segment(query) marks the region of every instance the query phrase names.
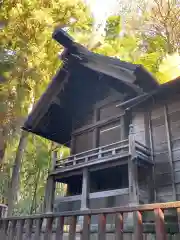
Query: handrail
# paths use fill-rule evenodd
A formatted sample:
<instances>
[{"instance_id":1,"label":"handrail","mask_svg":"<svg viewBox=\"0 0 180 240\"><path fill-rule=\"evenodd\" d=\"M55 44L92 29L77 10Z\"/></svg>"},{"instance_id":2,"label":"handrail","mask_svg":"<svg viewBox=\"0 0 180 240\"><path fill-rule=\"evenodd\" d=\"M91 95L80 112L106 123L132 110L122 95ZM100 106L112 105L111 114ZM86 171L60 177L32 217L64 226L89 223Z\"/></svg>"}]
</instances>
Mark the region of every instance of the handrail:
<instances>
[{"instance_id":1,"label":"handrail","mask_svg":"<svg viewBox=\"0 0 180 240\"><path fill-rule=\"evenodd\" d=\"M128 206L116 207L112 208L96 209L83 210L66 212L56 213L36 214L36 215L13 217L8 217L0 220L0 239L30 239L28 240L36 239L40 239L40 237L45 240L59 239L63 239L64 234L68 234L69 239L73 240L76 239L77 233L81 234L81 239L84 240L89 239L91 232L91 226L94 224L90 222L93 215L97 215L98 219L98 239L106 239L107 227L107 223L106 219L109 214L115 214L115 227L113 233L116 237L116 239L124 239L126 232L124 223L128 223L126 216L127 213L133 214L132 223L134 227L132 230L134 240L142 240L145 233L144 229L142 213L149 211L154 211L154 232L156 239L161 240L167 239L166 224L164 217L164 209L176 209L179 220L180 201L177 202L161 203L140 205ZM78 231L78 216L84 216L82 220L83 227ZM67 230L66 232L65 225L65 218L68 217L69 221ZM177 229L175 233L178 233L177 238L179 235L179 229ZM174 236L174 232L171 231L171 235ZM176 220L176 224L178 225L178 220Z\"/></svg>"},{"instance_id":2,"label":"handrail","mask_svg":"<svg viewBox=\"0 0 180 240\"><path fill-rule=\"evenodd\" d=\"M60 160L59 158L57 161L63 161L72 157L76 157L80 155L87 154L87 153L95 151L101 149L108 147L110 147L114 145L116 145L122 143L128 142L128 139L124 139L126 140L119 141L114 143L112 143L108 145L102 146L95 148L94 148L90 150L85 151L80 153L75 154L68 157Z\"/></svg>"},{"instance_id":3,"label":"handrail","mask_svg":"<svg viewBox=\"0 0 180 240\"><path fill-rule=\"evenodd\" d=\"M38 214L23 216L14 216L5 218L5 220L15 220L39 218L62 217L61 216L67 217L76 216L94 215L103 214L107 214L126 213L133 212L140 211L138 212L152 211L158 209L164 210L171 209L178 209L179 211L180 205L180 201L176 201L172 202L160 203L146 204L129 206L125 205L125 206L109 208L89 209L85 210L69 211L57 213L50 213Z\"/></svg>"},{"instance_id":4,"label":"handrail","mask_svg":"<svg viewBox=\"0 0 180 240\"><path fill-rule=\"evenodd\" d=\"M99 155L99 156L105 154L114 150L115 152L120 149L123 149L128 148L129 144L128 143L128 139L120 141L107 145L98 147L98 148L93 149L83 152L76 154L64 159L60 160L56 160L56 163L55 168L67 165L70 165L74 163L76 166L76 161L80 161L84 159L84 160ZM117 146L115 147L113 149L113 146ZM97 157L98 159L100 158L98 157ZM122 143L122 147L121 145ZM93 154L90 154L91 153Z\"/></svg>"},{"instance_id":5,"label":"handrail","mask_svg":"<svg viewBox=\"0 0 180 240\"><path fill-rule=\"evenodd\" d=\"M84 156L85 157L76 158L75 156L71 156L75 158L73 160L69 160L63 161L62 159L62 161L58 161L58 163L61 163L62 162L62 166L63 164L64 166L67 162L68 164L71 163L82 160L85 158L89 158L95 156L99 154L102 154L100 155L107 153L111 151L113 151L113 149L117 150L125 148L129 146L130 145L123 145L125 146L121 146L114 148L102 151L99 151L93 154ZM57 164L57 165L61 165L61 164Z\"/></svg>"}]
</instances>

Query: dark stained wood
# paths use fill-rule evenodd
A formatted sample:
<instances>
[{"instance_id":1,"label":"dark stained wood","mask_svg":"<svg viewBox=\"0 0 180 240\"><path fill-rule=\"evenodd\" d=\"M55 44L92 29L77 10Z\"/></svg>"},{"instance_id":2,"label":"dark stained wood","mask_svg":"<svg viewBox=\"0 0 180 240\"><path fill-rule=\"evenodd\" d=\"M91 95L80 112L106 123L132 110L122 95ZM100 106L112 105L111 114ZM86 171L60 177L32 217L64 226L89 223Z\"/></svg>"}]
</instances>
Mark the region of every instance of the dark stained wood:
<instances>
[{"instance_id":1,"label":"dark stained wood","mask_svg":"<svg viewBox=\"0 0 180 240\"><path fill-rule=\"evenodd\" d=\"M75 144L76 144L75 140L75 136L73 135L71 135L71 144L70 142L71 155L74 154L75 154Z\"/></svg>"},{"instance_id":2,"label":"dark stained wood","mask_svg":"<svg viewBox=\"0 0 180 240\"><path fill-rule=\"evenodd\" d=\"M100 214L98 217L98 240L105 240L106 238L106 215L104 214Z\"/></svg>"},{"instance_id":3,"label":"dark stained wood","mask_svg":"<svg viewBox=\"0 0 180 240\"><path fill-rule=\"evenodd\" d=\"M69 234L69 236L68 240L75 240L76 236L76 228L77 218L78 217L74 216L70 218Z\"/></svg>"},{"instance_id":4,"label":"dark stained wood","mask_svg":"<svg viewBox=\"0 0 180 240\"><path fill-rule=\"evenodd\" d=\"M140 211L137 211L133 213L134 217L134 240L143 240L143 226L142 219L142 215Z\"/></svg>"},{"instance_id":5,"label":"dark stained wood","mask_svg":"<svg viewBox=\"0 0 180 240\"><path fill-rule=\"evenodd\" d=\"M19 240L23 240L23 236L24 224L25 223L24 219L22 219L18 221L17 226L17 239ZM33 239L36 240L38 239Z\"/></svg>"},{"instance_id":6,"label":"dark stained wood","mask_svg":"<svg viewBox=\"0 0 180 240\"><path fill-rule=\"evenodd\" d=\"M154 154L153 143L152 132L151 117L151 111L149 111L148 114L147 119L148 117L148 123L149 137L149 141L151 153L151 159L152 163L154 163ZM155 180L155 168L153 164L152 168L152 182L150 184L151 186L150 187L152 190L152 200L153 202L156 201L156 195Z\"/></svg>"},{"instance_id":7,"label":"dark stained wood","mask_svg":"<svg viewBox=\"0 0 180 240\"><path fill-rule=\"evenodd\" d=\"M93 140L92 146L93 144L93 148L97 148L98 146L98 128L96 128L98 127L94 128L93 133L93 139L92 142ZM94 113L93 123L96 124L97 120L98 122L99 112L97 108L96 110L95 108Z\"/></svg>"},{"instance_id":8,"label":"dark stained wood","mask_svg":"<svg viewBox=\"0 0 180 240\"><path fill-rule=\"evenodd\" d=\"M180 234L180 208L177 208L176 212L177 210L177 216L178 224L179 236Z\"/></svg>"},{"instance_id":9,"label":"dark stained wood","mask_svg":"<svg viewBox=\"0 0 180 240\"><path fill-rule=\"evenodd\" d=\"M2 239L6 240L7 234L8 232L9 220L6 220L2 219L4 220L0 220L0 229L1 227L0 232L0 239Z\"/></svg>"},{"instance_id":10,"label":"dark stained wood","mask_svg":"<svg viewBox=\"0 0 180 240\"><path fill-rule=\"evenodd\" d=\"M75 130L72 134L74 135L78 135L82 133L87 131L88 130L95 129L93 128L104 126L113 122L116 121L120 120L121 117L125 115L121 113L121 114L116 115L100 121L98 121L95 123L88 125L85 126L79 129Z\"/></svg>"},{"instance_id":11,"label":"dark stained wood","mask_svg":"<svg viewBox=\"0 0 180 240\"><path fill-rule=\"evenodd\" d=\"M129 187L129 200L131 204L133 203L138 204L139 202L139 194L138 177L137 166L134 162L134 160L136 157L136 150L134 134L134 130L133 125L130 125L129 140L129 150L130 156L128 162L128 169Z\"/></svg>"},{"instance_id":12,"label":"dark stained wood","mask_svg":"<svg viewBox=\"0 0 180 240\"><path fill-rule=\"evenodd\" d=\"M27 219L26 222L25 237L26 240L31 240L32 230L33 223L33 219Z\"/></svg>"},{"instance_id":13,"label":"dark stained wood","mask_svg":"<svg viewBox=\"0 0 180 240\"><path fill-rule=\"evenodd\" d=\"M119 108L121 107L119 106L121 101L123 101L123 95L119 94L119 91L118 94L114 92L113 95L108 96L108 97L103 100L96 103L94 107L96 108L94 109L99 109L113 103L115 103L116 107Z\"/></svg>"},{"instance_id":14,"label":"dark stained wood","mask_svg":"<svg viewBox=\"0 0 180 240\"><path fill-rule=\"evenodd\" d=\"M51 240L52 236L52 227L54 219L53 217L50 217L46 219L46 227L44 235L44 240Z\"/></svg>"},{"instance_id":15,"label":"dark stained wood","mask_svg":"<svg viewBox=\"0 0 180 240\"><path fill-rule=\"evenodd\" d=\"M10 223L10 227L8 231L8 236L9 234L8 240L13 240L16 234L16 230L17 220L12 220Z\"/></svg>"},{"instance_id":16,"label":"dark stained wood","mask_svg":"<svg viewBox=\"0 0 180 240\"><path fill-rule=\"evenodd\" d=\"M162 210L163 209L158 208L154 210L155 218L155 222L156 238L158 240L167 240L167 236L165 230L164 214Z\"/></svg>"},{"instance_id":17,"label":"dark stained wood","mask_svg":"<svg viewBox=\"0 0 180 240\"><path fill-rule=\"evenodd\" d=\"M90 215L86 215L85 217L84 215L83 223L83 227L81 235L81 240L89 240L90 238L90 227L91 219Z\"/></svg>"},{"instance_id":18,"label":"dark stained wood","mask_svg":"<svg viewBox=\"0 0 180 240\"><path fill-rule=\"evenodd\" d=\"M170 168L172 179L172 183L173 197L175 201L176 199L176 194L175 179L174 175L173 162L172 150L171 143L170 128L169 130L170 126L169 125L168 112L166 104L164 107L165 123L166 130L167 136L168 151L169 157Z\"/></svg>"},{"instance_id":19,"label":"dark stained wood","mask_svg":"<svg viewBox=\"0 0 180 240\"><path fill-rule=\"evenodd\" d=\"M115 240L123 240L123 214L121 213L117 213L115 217Z\"/></svg>"},{"instance_id":20,"label":"dark stained wood","mask_svg":"<svg viewBox=\"0 0 180 240\"><path fill-rule=\"evenodd\" d=\"M64 217L62 216L58 218L57 221L56 235L55 240L63 240L63 236L64 224Z\"/></svg>"},{"instance_id":21,"label":"dark stained wood","mask_svg":"<svg viewBox=\"0 0 180 240\"><path fill-rule=\"evenodd\" d=\"M38 218L40 219L36 219L35 222L36 226L35 224L35 233L34 240L39 240L41 235L41 231L43 220L43 218Z\"/></svg>"},{"instance_id":22,"label":"dark stained wood","mask_svg":"<svg viewBox=\"0 0 180 240\"><path fill-rule=\"evenodd\" d=\"M48 176L47 182L46 185L45 200L45 207L44 211L47 212L52 212L53 210L54 197L55 191L55 180L53 176Z\"/></svg>"},{"instance_id":23,"label":"dark stained wood","mask_svg":"<svg viewBox=\"0 0 180 240\"><path fill-rule=\"evenodd\" d=\"M69 77L69 74L65 68L67 67L65 65L64 68L61 69L54 78L60 77L64 81L52 81L52 82L49 86L45 94L42 95L42 102L43 100L44 104L38 104L38 108L36 104L33 110L33 116L31 117L34 124L33 126L36 127L39 122L41 118L43 113L45 113L50 105L49 99L53 100L55 95L56 95L61 91L63 90L65 85L68 81Z\"/></svg>"},{"instance_id":24,"label":"dark stained wood","mask_svg":"<svg viewBox=\"0 0 180 240\"><path fill-rule=\"evenodd\" d=\"M125 205L120 207L108 208L93 209L81 210L56 213L37 214L35 215L26 216L12 217L8 217L2 220L3 222L7 221L24 219L28 219L28 220L40 218L45 218L52 217L56 218L62 216L66 217L77 216L91 215L108 214L116 214L117 212L126 213L137 211L143 212L148 211L152 211L155 209L159 209L159 208L163 210L168 209L175 209L180 208L180 201L173 201L175 202L158 203L150 204L146 204L129 206Z\"/></svg>"},{"instance_id":25,"label":"dark stained wood","mask_svg":"<svg viewBox=\"0 0 180 240\"><path fill-rule=\"evenodd\" d=\"M87 209L89 206L89 194L90 190L89 181L89 173L88 168L84 168L83 171L82 189L81 200L81 209Z\"/></svg>"}]
</instances>

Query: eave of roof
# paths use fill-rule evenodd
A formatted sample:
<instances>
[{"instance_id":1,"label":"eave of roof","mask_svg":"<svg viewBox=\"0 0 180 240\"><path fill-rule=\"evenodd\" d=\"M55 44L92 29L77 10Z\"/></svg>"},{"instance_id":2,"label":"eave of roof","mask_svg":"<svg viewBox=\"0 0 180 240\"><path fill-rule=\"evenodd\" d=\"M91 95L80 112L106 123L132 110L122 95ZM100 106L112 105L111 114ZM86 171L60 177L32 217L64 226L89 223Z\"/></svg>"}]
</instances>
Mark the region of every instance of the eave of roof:
<instances>
[{"instance_id":1,"label":"eave of roof","mask_svg":"<svg viewBox=\"0 0 180 240\"><path fill-rule=\"evenodd\" d=\"M119 91L122 87L123 92L124 91L134 92L135 95L140 95L148 92L158 88L158 85L156 81L142 66L124 62L114 58L104 56L97 54L91 52L81 45L77 43L75 43L71 37L65 33L62 29L57 29L53 34L53 38L57 41L64 46L65 50L62 55L62 59L64 63L63 67L59 70L47 89L40 99L24 124L23 129L62 144L68 140L69 136L69 132L63 129L64 125L62 125L62 129L60 129L60 122L64 124L69 121L68 116L63 116L65 115L62 109L58 109L61 120L58 124L56 118L57 117L56 113L57 109L54 110L53 103L54 100L63 88L64 81L65 83L71 73L69 71L73 64L87 68L100 74L103 74L110 77L110 81L114 81L115 85L119 84ZM57 130L60 133L56 133L56 131L52 132L49 125L45 128L45 126L41 127L38 125L46 123L47 113L48 111L56 111L52 114L51 118L53 125L57 124L58 126ZM58 134L62 134L59 138ZM54 129L55 126L50 126Z\"/></svg>"}]
</instances>

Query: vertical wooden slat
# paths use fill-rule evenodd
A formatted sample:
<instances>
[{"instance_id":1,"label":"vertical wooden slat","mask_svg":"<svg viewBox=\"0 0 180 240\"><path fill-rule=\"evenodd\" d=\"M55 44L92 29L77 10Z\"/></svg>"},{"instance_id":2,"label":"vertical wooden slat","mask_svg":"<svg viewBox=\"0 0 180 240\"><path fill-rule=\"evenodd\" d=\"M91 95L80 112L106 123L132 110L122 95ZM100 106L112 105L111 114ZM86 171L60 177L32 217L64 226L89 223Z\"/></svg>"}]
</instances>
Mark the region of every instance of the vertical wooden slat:
<instances>
[{"instance_id":1,"label":"vertical wooden slat","mask_svg":"<svg viewBox=\"0 0 180 240\"><path fill-rule=\"evenodd\" d=\"M141 212L137 211L133 213L134 217L134 240L143 240L143 229L142 216Z\"/></svg>"},{"instance_id":2,"label":"vertical wooden slat","mask_svg":"<svg viewBox=\"0 0 180 240\"><path fill-rule=\"evenodd\" d=\"M38 218L40 219L36 219L35 222L36 226L35 224L35 233L34 240L39 240L41 235L41 231L43 220L42 218Z\"/></svg>"},{"instance_id":3,"label":"vertical wooden slat","mask_svg":"<svg viewBox=\"0 0 180 240\"><path fill-rule=\"evenodd\" d=\"M180 238L180 208L177 208L176 212L177 211L178 227L178 235Z\"/></svg>"},{"instance_id":4,"label":"vertical wooden slat","mask_svg":"<svg viewBox=\"0 0 180 240\"><path fill-rule=\"evenodd\" d=\"M25 221L26 220L22 219L18 221L17 228L17 240L23 240L23 235L24 223Z\"/></svg>"},{"instance_id":5,"label":"vertical wooden slat","mask_svg":"<svg viewBox=\"0 0 180 240\"><path fill-rule=\"evenodd\" d=\"M96 148L98 145L98 129L96 126L93 131L93 144L92 142L93 148ZM94 114L93 118L93 122L95 125L98 120L98 117L99 109L94 109L93 115Z\"/></svg>"},{"instance_id":6,"label":"vertical wooden slat","mask_svg":"<svg viewBox=\"0 0 180 240\"><path fill-rule=\"evenodd\" d=\"M46 221L46 227L44 235L44 240L51 240L52 238L52 227L54 218L52 217L50 217L46 219L47 223Z\"/></svg>"},{"instance_id":7,"label":"vertical wooden slat","mask_svg":"<svg viewBox=\"0 0 180 240\"><path fill-rule=\"evenodd\" d=\"M58 218L57 225L56 234L56 238L54 239L59 240L63 240L63 236L64 224L64 217L62 216Z\"/></svg>"},{"instance_id":8,"label":"vertical wooden slat","mask_svg":"<svg viewBox=\"0 0 180 240\"><path fill-rule=\"evenodd\" d=\"M84 216L83 223L83 228L81 236L81 240L89 240L90 238L90 225L91 217L89 215L85 215L87 216Z\"/></svg>"},{"instance_id":9,"label":"vertical wooden slat","mask_svg":"<svg viewBox=\"0 0 180 240\"><path fill-rule=\"evenodd\" d=\"M17 221L16 220L12 220L10 223L10 228L8 232L9 232L9 236L8 240L13 240L16 234L16 229Z\"/></svg>"},{"instance_id":10,"label":"vertical wooden slat","mask_svg":"<svg viewBox=\"0 0 180 240\"><path fill-rule=\"evenodd\" d=\"M0 239L5 240L7 239L7 234L8 230L9 222L8 220L1 220L1 228L0 235Z\"/></svg>"},{"instance_id":11,"label":"vertical wooden slat","mask_svg":"<svg viewBox=\"0 0 180 240\"><path fill-rule=\"evenodd\" d=\"M123 240L123 215L121 213L117 213L115 217L115 240Z\"/></svg>"},{"instance_id":12,"label":"vertical wooden slat","mask_svg":"<svg viewBox=\"0 0 180 240\"><path fill-rule=\"evenodd\" d=\"M150 142L151 158L151 159L154 164L154 153L153 140L152 129L151 116L151 112L148 112L148 124L149 132ZM152 169L152 178L153 182L151 183L153 188L153 197L152 201L154 202L155 201L156 203L157 195L155 185L155 168L153 164Z\"/></svg>"},{"instance_id":13,"label":"vertical wooden slat","mask_svg":"<svg viewBox=\"0 0 180 240\"><path fill-rule=\"evenodd\" d=\"M163 211L160 209L156 209L154 210L155 218L155 222L156 238L158 240L167 240L167 238L165 230L164 215Z\"/></svg>"},{"instance_id":14,"label":"vertical wooden slat","mask_svg":"<svg viewBox=\"0 0 180 240\"><path fill-rule=\"evenodd\" d=\"M105 214L101 214L97 217L99 218L98 221L98 240L105 240L106 238L106 216Z\"/></svg>"},{"instance_id":15,"label":"vertical wooden slat","mask_svg":"<svg viewBox=\"0 0 180 240\"><path fill-rule=\"evenodd\" d=\"M78 217L74 216L70 218L69 234L69 240L75 240L76 234L76 226L77 218Z\"/></svg>"},{"instance_id":16,"label":"vertical wooden slat","mask_svg":"<svg viewBox=\"0 0 180 240\"><path fill-rule=\"evenodd\" d=\"M30 240L31 238L32 233L33 219L29 219L26 221L26 225L25 238L26 240Z\"/></svg>"},{"instance_id":17,"label":"vertical wooden slat","mask_svg":"<svg viewBox=\"0 0 180 240\"><path fill-rule=\"evenodd\" d=\"M176 195L175 178L174 173L173 163L173 159L172 148L171 143L170 128L169 124L168 113L167 107L165 104L164 108L165 124L166 131L167 137L168 150L169 160L170 167L172 180L172 183L173 197L174 202L177 198Z\"/></svg>"}]
</instances>

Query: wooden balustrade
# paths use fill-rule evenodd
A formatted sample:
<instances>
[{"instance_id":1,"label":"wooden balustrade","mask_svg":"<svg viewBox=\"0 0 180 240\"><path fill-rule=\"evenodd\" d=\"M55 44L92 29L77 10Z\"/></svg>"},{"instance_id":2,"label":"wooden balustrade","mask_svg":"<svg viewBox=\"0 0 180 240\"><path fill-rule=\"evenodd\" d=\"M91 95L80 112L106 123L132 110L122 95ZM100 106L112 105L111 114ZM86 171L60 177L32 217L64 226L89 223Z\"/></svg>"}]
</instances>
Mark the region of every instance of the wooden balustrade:
<instances>
[{"instance_id":1,"label":"wooden balustrade","mask_svg":"<svg viewBox=\"0 0 180 240\"><path fill-rule=\"evenodd\" d=\"M85 166L92 163L95 164L99 162L100 160L107 161L107 162L112 160L115 159L131 155L133 154L142 158L147 161L151 161L151 153L148 147L139 142L134 140L130 142L127 138L126 140L121 141L104 146L80 153L70 156L68 158L60 160L58 158L56 161L54 170L56 171L58 170L62 170L65 168L72 168L80 166Z\"/></svg>"},{"instance_id":2,"label":"wooden balustrade","mask_svg":"<svg viewBox=\"0 0 180 240\"><path fill-rule=\"evenodd\" d=\"M173 239L180 239L179 230L177 227L176 235L172 231L168 234L166 226L166 221L164 217L164 210L171 209L176 209L177 213L177 224L178 226L179 216L180 202L173 202L169 203L151 204L135 206L127 207L129 206L104 209L88 210L83 211L67 212L56 214L47 214L35 215L23 217L0 218L0 239L5 240L12 240L14 239L19 240L23 239L36 240L40 239L49 240L54 240L52 239L60 240L65 239L69 240L73 240L77 239L86 240L90 239L90 235L92 234L91 223L91 216L96 215L98 216L98 228L96 232L94 230L93 234L97 233L97 240L103 240L108 239L108 235L109 233L113 234L115 240L124 240L129 239L138 240L149 239L144 231L143 216L142 218L144 212L150 211L154 212L154 238L150 239L162 240ZM133 213L133 229L131 235L132 238L126 238L127 234L123 227L124 215L128 213ZM114 230L108 232L106 219L109 214L115 214ZM78 216L84 216L83 220L83 224L82 228L78 228L78 222L77 220ZM64 220L66 217L70 218L68 229L64 224Z\"/></svg>"}]
</instances>

